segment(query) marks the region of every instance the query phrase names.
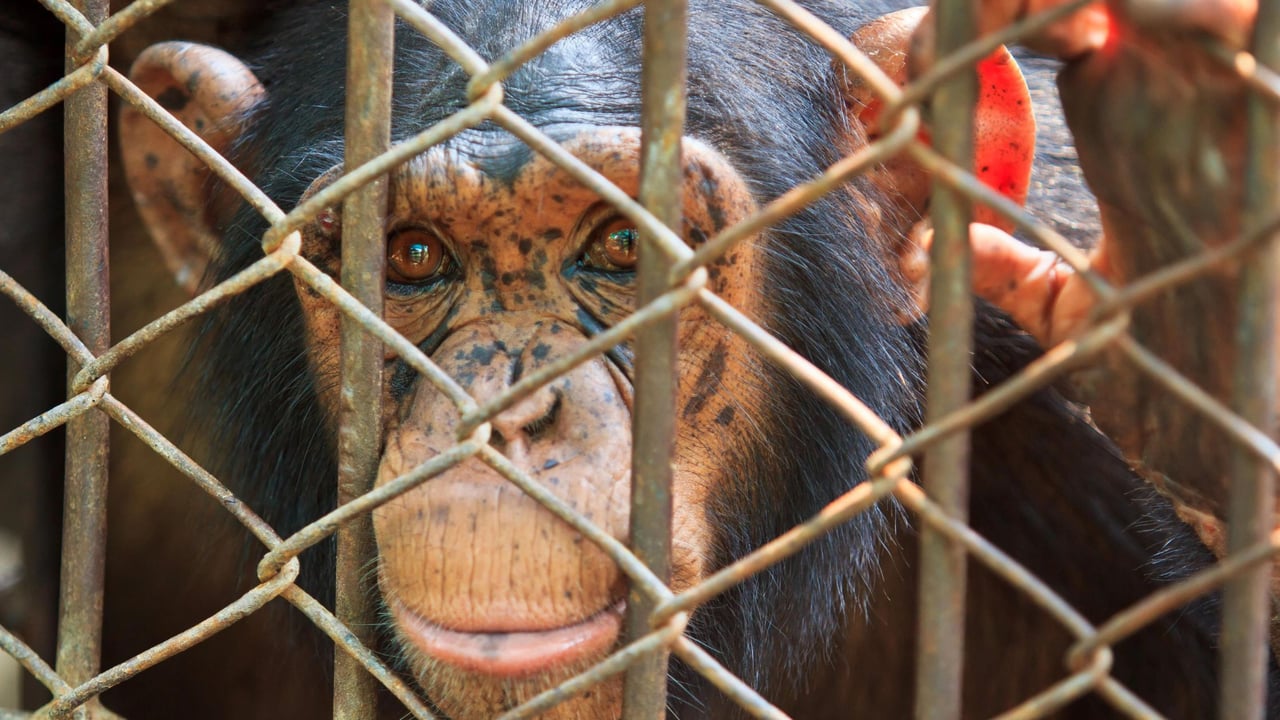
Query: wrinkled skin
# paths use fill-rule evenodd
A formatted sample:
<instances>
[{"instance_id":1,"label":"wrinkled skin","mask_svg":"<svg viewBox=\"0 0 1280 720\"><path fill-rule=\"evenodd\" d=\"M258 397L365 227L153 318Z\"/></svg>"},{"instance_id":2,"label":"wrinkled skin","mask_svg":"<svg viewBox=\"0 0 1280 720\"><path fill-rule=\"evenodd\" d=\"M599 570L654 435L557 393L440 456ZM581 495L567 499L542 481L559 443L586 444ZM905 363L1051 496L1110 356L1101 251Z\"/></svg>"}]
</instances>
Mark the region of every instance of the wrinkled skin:
<instances>
[{"instance_id":1,"label":"wrinkled skin","mask_svg":"<svg viewBox=\"0 0 1280 720\"><path fill-rule=\"evenodd\" d=\"M390 173L388 194L386 320L482 403L567 353L634 308L634 272L614 233L633 229L594 194L498 128L488 125L461 134ZM434 705L454 720L491 716L572 675L617 648L626 582L601 552L474 457L374 511L379 586L389 644ZM860 482L872 442L695 306L680 314L672 587L685 588L793 526ZM901 183L921 178L897 165L856 181L740 245L708 268L708 287L834 377L901 432L919 422L924 333L910 283L921 270L900 265L920 209ZM895 508L878 506L697 611L689 632L721 662L797 717L846 717L853 706L886 718L910 715L914 621L913 536ZM974 432L972 524L1096 622L1208 562L1208 554L1162 500L1153 497L1076 407L1048 389ZM759 7L716 3L691 12L689 119L684 144L684 240L693 247L866 143L866 128L828 56ZM333 504L333 437L338 405L338 312L305 285L281 276L212 314L194 351L209 435L246 497L286 534ZM144 53L133 74L216 147L234 157L281 206L291 207L336 179L341 165L341 14L320 6L282 20L277 43L252 66L205 46L165 44ZM626 344L580 365L493 418L491 446L511 463L619 540L627 538L632 397L631 347ZM634 196L639 183L638 18L633 12L554 47L505 83L505 101L591 168ZM227 278L260 256L261 220L248 208L230 208L218 186L134 114L122 118L125 163L141 209L178 278L192 260L209 268L205 284ZM966 664L1008 672L966 674L966 716L994 715L1060 679L1066 631L990 573L973 570ZM1214 705L1216 628L1208 600L1118 648L1115 675L1167 715L1201 718ZM456 443L460 416L445 395L388 352L383 396L384 442L376 483L382 486ZM423 39L400 33L392 135L402 139L448 116L460 104L466 77ZM541 6L436 2L432 11L488 58L581 7L566 0ZM1037 356L1033 342L985 305L976 328L975 389L997 384ZM670 707L682 717L735 717L740 711L677 662ZM340 271L341 213L329 207L303 229L302 255L332 277ZM618 717L622 682L615 678L570 699L548 716L565 720ZM814 3L814 10L847 36L890 7ZM1111 712L1094 697L1070 706L1069 717L1096 718Z\"/></svg>"}]
</instances>

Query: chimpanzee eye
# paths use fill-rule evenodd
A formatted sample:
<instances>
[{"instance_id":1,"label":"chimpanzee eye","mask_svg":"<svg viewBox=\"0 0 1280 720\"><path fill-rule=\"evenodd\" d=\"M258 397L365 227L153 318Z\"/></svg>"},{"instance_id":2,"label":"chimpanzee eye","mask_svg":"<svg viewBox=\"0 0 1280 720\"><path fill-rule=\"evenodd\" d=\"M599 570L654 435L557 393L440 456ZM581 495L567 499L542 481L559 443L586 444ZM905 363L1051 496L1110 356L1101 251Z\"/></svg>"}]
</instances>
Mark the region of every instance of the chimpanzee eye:
<instances>
[{"instance_id":1,"label":"chimpanzee eye","mask_svg":"<svg viewBox=\"0 0 1280 720\"><path fill-rule=\"evenodd\" d=\"M633 270L636 264L639 246L639 234L633 223L625 218L617 217L599 226L592 233L580 262L587 267L608 272L624 272Z\"/></svg>"},{"instance_id":2,"label":"chimpanzee eye","mask_svg":"<svg viewBox=\"0 0 1280 720\"><path fill-rule=\"evenodd\" d=\"M387 274L390 281L407 284L422 284L441 277L449 271L452 261L441 238L435 233L429 230L414 228L396 232L390 235L387 245Z\"/></svg>"}]
</instances>

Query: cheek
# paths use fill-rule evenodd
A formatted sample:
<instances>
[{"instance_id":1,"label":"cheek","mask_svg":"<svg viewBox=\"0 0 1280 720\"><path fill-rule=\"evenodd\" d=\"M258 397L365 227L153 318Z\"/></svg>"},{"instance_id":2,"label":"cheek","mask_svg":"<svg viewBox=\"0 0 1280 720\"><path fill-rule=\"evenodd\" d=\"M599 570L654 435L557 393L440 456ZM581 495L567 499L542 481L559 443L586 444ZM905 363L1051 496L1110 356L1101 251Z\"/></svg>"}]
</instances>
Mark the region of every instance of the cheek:
<instances>
[{"instance_id":1,"label":"cheek","mask_svg":"<svg viewBox=\"0 0 1280 720\"><path fill-rule=\"evenodd\" d=\"M695 585L710 573L715 538L705 510L709 494L721 480L718 469L686 459L687 453L683 453L674 466L671 565L670 586L674 592L679 593Z\"/></svg>"},{"instance_id":2,"label":"cheek","mask_svg":"<svg viewBox=\"0 0 1280 720\"><path fill-rule=\"evenodd\" d=\"M683 349L680 358L675 459L673 537L673 583L678 591L693 584L710 572L718 539L705 510L717 493L747 491L736 486L744 475L739 463L740 448L754 445L759 424L752 420L761 416L767 395L759 379L762 375L758 354L745 342L696 307L682 312L680 345ZM750 308L739 306L750 314Z\"/></svg>"},{"instance_id":3,"label":"cheek","mask_svg":"<svg viewBox=\"0 0 1280 720\"><path fill-rule=\"evenodd\" d=\"M739 473L735 468L735 453L755 427L750 418L758 416L766 396L757 380L761 375L757 353L748 344L694 304L681 311L679 331L680 359L674 488L672 586L677 592L694 585L713 570L718 541L706 510L715 493L732 492ZM759 307L756 237L745 239L707 267L707 289L749 317L760 318ZM752 209L746 198L731 199L727 205L722 202L714 218L697 213L689 219L710 238Z\"/></svg>"},{"instance_id":4,"label":"cheek","mask_svg":"<svg viewBox=\"0 0 1280 720\"><path fill-rule=\"evenodd\" d=\"M758 301L756 255L754 243L758 241L754 237L747 239L726 253L718 260L706 266L708 277L707 289L736 308L754 319L758 317L755 311ZM721 325L710 320L718 330L722 329Z\"/></svg>"},{"instance_id":5,"label":"cheek","mask_svg":"<svg viewBox=\"0 0 1280 720\"><path fill-rule=\"evenodd\" d=\"M299 300L307 334L308 358L315 381L317 394L327 416L332 420L337 417L340 376L340 313L332 304L295 279L295 287Z\"/></svg>"},{"instance_id":6,"label":"cheek","mask_svg":"<svg viewBox=\"0 0 1280 720\"><path fill-rule=\"evenodd\" d=\"M446 288L427 292L415 297L403 298L390 295L385 296L384 320L411 342L417 345L423 342L439 327L448 321L460 297L460 288L452 284ZM398 355L388 346L385 350L385 356L388 361L394 360Z\"/></svg>"}]
</instances>

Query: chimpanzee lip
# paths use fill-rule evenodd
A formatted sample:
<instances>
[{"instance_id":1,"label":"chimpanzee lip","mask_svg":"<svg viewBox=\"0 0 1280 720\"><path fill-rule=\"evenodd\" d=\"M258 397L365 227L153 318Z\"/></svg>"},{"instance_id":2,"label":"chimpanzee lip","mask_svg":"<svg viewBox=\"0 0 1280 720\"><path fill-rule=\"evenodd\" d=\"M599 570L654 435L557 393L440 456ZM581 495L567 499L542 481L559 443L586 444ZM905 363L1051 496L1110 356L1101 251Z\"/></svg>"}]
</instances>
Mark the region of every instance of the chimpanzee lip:
<instances>
[{"instance_id":1,"label":"chimpanzee lip","mask_svg":"<svg viewBox=\"0 0 1280 720\"><path fill-rule=\"evenodd\" d=\"M533 675L583 660L601 656L613 646L620 633L625 604L623 600L577 623L549 630L492 632L467 632L448 629L425 619L402 603L396 601L393 613L401 632L417 650L438 661L463 671L498 677L519 677Z\"/></svg>"}]
</instances>

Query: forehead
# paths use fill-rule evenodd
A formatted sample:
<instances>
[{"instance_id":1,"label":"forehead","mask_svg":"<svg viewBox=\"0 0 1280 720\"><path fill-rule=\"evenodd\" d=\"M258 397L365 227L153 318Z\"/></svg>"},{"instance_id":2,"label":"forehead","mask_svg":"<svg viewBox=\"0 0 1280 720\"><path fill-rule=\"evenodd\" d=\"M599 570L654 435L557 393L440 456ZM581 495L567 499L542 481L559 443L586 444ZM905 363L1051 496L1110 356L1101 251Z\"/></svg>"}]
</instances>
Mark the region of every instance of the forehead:
<instances>
[{"instance_id":1,"label":"forehead","mask_svg":"<svg viewBox=\"0 0 1280 720\"><path fill-rule=\"evenodd\" d=\"M567 220L603 200L598 193L568 170L510 137L492 133L432 148L392 172L388 208L393 218L427 213L440 220L475 222L517 217L523 222ZM637 197L640 183L641 138L638 127L575 127L549 133L571 157L631 198ZM749 197L746 186L727 160L701 142L685 137L682 145L687 211Z\"/></svg>"},{"instance_id":2,"label":"forehead","mask_svg":"<svg viewBox=\"0 0 1280 720\"><path fill-rule=\"evenodd\" d=\"M594 195L585 184L552 161L505 133L485 132L470 135L431 149L398 168L391 176L391 212L428 207L438 211L462 209L481 200L507 203L558 198L561 203L571 197ZM583 127L563 130L555 134L563 149L586 167L602 176L630 196L636 195L639 180L640 134L636 128Z\"/></svg>"}]
</instances>

